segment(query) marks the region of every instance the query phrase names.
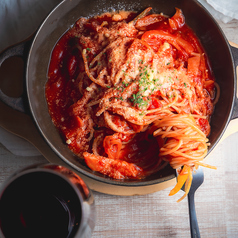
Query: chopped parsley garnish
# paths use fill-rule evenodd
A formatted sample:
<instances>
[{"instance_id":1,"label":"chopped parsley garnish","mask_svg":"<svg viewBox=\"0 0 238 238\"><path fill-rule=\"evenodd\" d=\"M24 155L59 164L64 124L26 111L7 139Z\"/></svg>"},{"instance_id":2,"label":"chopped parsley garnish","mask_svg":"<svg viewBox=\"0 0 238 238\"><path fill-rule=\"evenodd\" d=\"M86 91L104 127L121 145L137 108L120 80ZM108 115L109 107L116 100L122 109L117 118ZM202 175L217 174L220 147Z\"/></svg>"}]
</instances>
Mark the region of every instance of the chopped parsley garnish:
<instances>
[{"instance_id":1,"label":"chopped parsley garnish","mask_svg":"<svg viewBox=\"0 0 238 238\"><path fill-rule=\"evenodd\" d=\"M143 97L141 93L139 92L137 93L132 95L131 102L135 105L133 106L137 105L139 108L143 108L148 106L148 101L150 100L146 97Z\"/></svg>"}]
</instances>

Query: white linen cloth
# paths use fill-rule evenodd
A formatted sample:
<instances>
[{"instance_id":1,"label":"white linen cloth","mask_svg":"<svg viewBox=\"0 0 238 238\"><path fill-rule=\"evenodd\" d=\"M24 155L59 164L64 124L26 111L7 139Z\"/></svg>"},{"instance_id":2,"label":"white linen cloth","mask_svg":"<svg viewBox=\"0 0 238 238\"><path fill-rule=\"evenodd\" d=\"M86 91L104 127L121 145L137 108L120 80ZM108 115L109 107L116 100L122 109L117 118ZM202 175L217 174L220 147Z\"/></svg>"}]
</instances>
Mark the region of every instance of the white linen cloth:
<instances>
[{"instance_id":1,"label":"white linen cloth","mask_svg":"<svg viewBox=\"0 0 238 238\"><path fill-rule=\"evenodd\" d=\"M0 52L6 48L12 45L24 40L34 33L37 29L41 23L48 14L61 0L1 0L0 3ZM14 154L20 156L36 156L40 154L36 148L27 141L12 134L0 127L0 143L6 147L10 151Z\"/></svg>"},{"instance_id":2,"label":"white linen cloth","mask_svg":"<svg viewBox=\"0 0 238 238\"><path fill-rule=\"evenodd\" d=\"M229 1L221 0L198 0L211 14L216 20L220 20L224 22L225 23L227 23L233 19L238 19L238 0L227 0Z\"/></svg>"},{"instance_id":3,"label":"white linen cloth","mask_svg":"<svg viewBox=\"0 0 238 238\"><path fill-rule=\"evenodd\" d=\"M25 39L31 35L36 30L43 20L47 15L61 0L0 0L0 21L1 25L0 30L0 52L9 46ZM227 1L223 0L199 0L200 3L206 7L208 11L212 14L215 19L220 20L224 22L228 22L234 18L238 19L238 0L231 0ZM23 139L11 134L2 128L0 126L0 143L4 145L9 151L16 155L23 156L35 156L39 154L38 150L34 148L31 144Z\"/></svg>"},{"instance_id":4,"label":"white linen cloth","mask_svg":"<svg viewBox=\"0 0 238 238\"><path fill-rule=\"evenodd\" d=\"M7 47L11 45L24 40L28 37L35 32L35 31L40 25L43 20L56 5L62 1L60 0L0 0L0 24L1 22L0 31L0 52Z\"/></svg>"},{"instance_id":5,"label":"white linen cloth","mask_svg":"<svg viewBox=\"0 0 238 238\"><path fill-rule=\"evenodd\" d=\"M216 10L221 13L225 16L232 17L230 18L238 19L238 1L236 0L230 0L226 1L222 0L207 0L208 3Z\"/></svg>"}]
</instances>

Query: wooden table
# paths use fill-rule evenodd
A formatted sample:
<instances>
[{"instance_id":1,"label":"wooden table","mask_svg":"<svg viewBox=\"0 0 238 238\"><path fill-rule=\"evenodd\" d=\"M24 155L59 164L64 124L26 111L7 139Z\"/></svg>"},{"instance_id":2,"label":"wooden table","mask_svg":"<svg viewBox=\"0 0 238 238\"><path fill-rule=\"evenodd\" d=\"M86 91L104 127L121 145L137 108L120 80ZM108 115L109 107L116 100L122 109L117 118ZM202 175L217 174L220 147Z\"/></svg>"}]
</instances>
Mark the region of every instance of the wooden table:
<instances>
[{"instance_id":1,"label":"wooden table","mask_svg":"<svg viewBox=\"0 0 238 238\"><path fill-rule=\"evenodd\" d=\"M119 196L103 194L98 192L94 192L97 214L96 226L93 235L94 238L131 238L138 237L142 238L149 237L190 237L190 231L188 209L187 198L178 204L176 201L182 194L182 192L170 198L168 195L171 188L167 188L161 191L150 194L137 196ZM203 184L195 194L197 214L201 236L210 238L213 237L238 237L238 162L238 133L236 132L220 142L210 155L207 161L208 163L217 167L218 170L204 169L205 176L205 180ZM0 184L10 175L17 170L36 163L48 162L43 156L17 156L13 154L0 144ZM238 20L233 20L227 24L220 22L219 23L228 39L228 40L238 44Z\"/></svg>"}]
</instances>

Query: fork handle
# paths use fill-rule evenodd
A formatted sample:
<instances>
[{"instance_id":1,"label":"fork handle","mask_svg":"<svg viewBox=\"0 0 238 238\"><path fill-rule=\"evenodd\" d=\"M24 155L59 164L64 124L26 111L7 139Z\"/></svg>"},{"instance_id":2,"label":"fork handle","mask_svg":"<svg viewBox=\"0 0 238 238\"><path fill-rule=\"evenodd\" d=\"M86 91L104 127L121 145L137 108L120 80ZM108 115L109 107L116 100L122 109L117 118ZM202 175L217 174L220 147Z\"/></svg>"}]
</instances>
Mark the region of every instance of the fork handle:
<instances>
[{"instance_id":1,"label":"fork handle","mask_svg":"<svg viewBox=\"0 0 238 238\"><path fill-rule=\"evenodd\" d=\"M198 225L196 213L194 199L194 193L188 193L188 200L189 210L190 224L190 228L191 238L200 238L200 234Z\"/></svg>"}]
</instances>

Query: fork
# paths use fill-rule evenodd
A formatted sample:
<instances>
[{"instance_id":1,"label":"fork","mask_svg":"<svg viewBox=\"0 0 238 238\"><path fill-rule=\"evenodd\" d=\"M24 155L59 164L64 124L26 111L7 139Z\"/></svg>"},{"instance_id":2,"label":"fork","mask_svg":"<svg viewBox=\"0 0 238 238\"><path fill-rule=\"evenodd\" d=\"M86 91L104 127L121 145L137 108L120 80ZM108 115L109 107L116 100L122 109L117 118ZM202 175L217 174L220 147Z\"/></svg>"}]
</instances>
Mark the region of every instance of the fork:
<instances>
[{"instance_id":1,"label":"fork","mask_svg":"<svg viewBox=\"0 0 238 238\"><path fill-rule=\"evenodd\" d=\"M193 173L193 178L191 187L189 192L187 196L188 198L189 213L190 223L190 229L191 237L194 238L200 238L199 226L198 225L195 207L194 198L195 192L203 182L204 180L204 175L203 170L200 165L199 168L194 172ZM184 190L184 186L182 189Z\"/></svg>"}]
</instances>

